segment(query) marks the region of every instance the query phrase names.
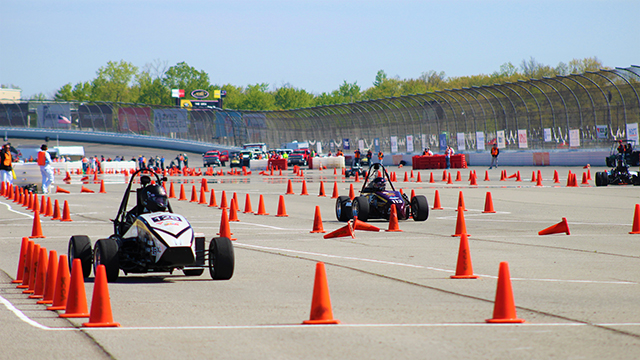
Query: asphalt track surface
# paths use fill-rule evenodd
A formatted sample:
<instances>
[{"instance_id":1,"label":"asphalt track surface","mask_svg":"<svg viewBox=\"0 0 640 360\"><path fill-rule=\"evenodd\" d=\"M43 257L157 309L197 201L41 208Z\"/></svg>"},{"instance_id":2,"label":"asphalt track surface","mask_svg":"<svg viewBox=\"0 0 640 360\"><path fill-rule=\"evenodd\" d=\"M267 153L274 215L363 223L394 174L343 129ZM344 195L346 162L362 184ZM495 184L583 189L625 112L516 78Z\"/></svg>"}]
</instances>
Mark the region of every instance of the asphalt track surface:
<instances>
[{"instance_id":1,"label":"asphalt track surface","mask_svg":"<svg viewBox=\"0 0 640 360\"><path fill-rule=\"evenodd\" d=\"M255 212L262 193L269 216L239 213L240 222L232 222L236 262L234 277L228 281L211 281L208 273L189 279L178 271L171 275L128 275L109 285L113 318L122 328L89 329L80 327L87 319L62 319L19 292L10 282L16 275L21 237L31 235L32 212L0 197L0 303L0 358L100 359L197 358L236 359L260 358L281 359L412 359L561 358L616 359L637 358L640 353L640 274L640 235L630 235L639 189L632 186L597 188L593 184L570 188L565 186L569 169L580 177L584 169L542 167L543 187L536 187L530 175L539 168L506 168L509 176L519 170L523 181L499 181L501 168L489 171L490 181L483 181L486 168L461 169L462 181L451 184L442 181L442 170L433 171L435 183L428 183L431 171L421 170L422 182L402 182L406 169L390 168L398 174L397 187L426 196L431 208L438 189L444 210L432 210L427 222L400 221L401 232L356 232L356 238L323 239L323 234L311 234L315 205L320 206L325 231L332 231L343 225L336 221L331 191L336 180L341 195L346 195L353 178L345 182L330 170L304 172L310 196L300 196L302 178L287 171L281 176L224 176L207 178L219 201L223 189L229 198L236 191L242 211L248 193ZM107 194L98 194L99 184L84 185L97 191L93 194L80 193L80 182L62 185L59 177L56 182L72 193L54 194L52 198L69 201L73 222L65 223L42 218L45 239L36 239L40 245L65 255L70 235L89 235L93 242L113 233L109 219L115 216L125 185L121 183L107 183ZM527 321L523 324L489 324L484 321L492 317L500 261L509 263L518 317ZM338 325L300 325L309 318L316 262L325 262L334 318L342 322ZM464 212L474 273L481 278L473 280L453 280L460 239L454 236L460 191L468 211ZM210 240L219 229L221 210L196 203L172 200L172 207ZM559 222L564 216L568 219L571 235L538 236L537 232ZM285 195L287 217L276 217L279 196L285 193L288 179L292 179L295 195ZM170 178L178 188L184 180L188 198L201 177ZM483 214L486 192L491 191L496 214ZM469 186L469 170L477 170L479 186ZM85 285L89 307L94 285L90 277ZM317 197L321 179L328 197ZM560 184L553 183L553 171L560 173ZM385 230L387 222L370 221Z\"/></svg>"}]
</instances>

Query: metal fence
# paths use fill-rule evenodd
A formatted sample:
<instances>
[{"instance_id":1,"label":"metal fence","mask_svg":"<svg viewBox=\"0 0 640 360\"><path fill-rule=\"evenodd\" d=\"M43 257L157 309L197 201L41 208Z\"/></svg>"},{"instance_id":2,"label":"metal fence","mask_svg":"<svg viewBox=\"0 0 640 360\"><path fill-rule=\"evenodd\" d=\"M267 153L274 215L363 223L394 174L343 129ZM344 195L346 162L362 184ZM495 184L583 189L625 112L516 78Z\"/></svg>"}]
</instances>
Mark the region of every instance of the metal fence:
<instances>
[{"instance_id":1,"label":"metal fence","mask_svg":"<svg viewBox=\"0 0 640 360\"><path fill-rule=\"evenodd\" d=\"M627 67L498 84L440 91L366 101L291 110L258 112L227 110L192 110L136 104L93 102L18 101L0 103L0 126L57 128L98 131L145 134L239 146L247 142L266 142L272 149L292 141L308 141L312 147L319 143L325 151L343 147L347 138L352 150L360 145L373 150L375 142L382 151L403 153L417 151L426 146L436 150L445 143L459 149L482 151L485 145L497 141L506 149L545 149L568 148L577 139L580 148L607 148L612 140L628 137L637 137L637 124L640 120L640 66Z\"/></svg>"}]
</instances>

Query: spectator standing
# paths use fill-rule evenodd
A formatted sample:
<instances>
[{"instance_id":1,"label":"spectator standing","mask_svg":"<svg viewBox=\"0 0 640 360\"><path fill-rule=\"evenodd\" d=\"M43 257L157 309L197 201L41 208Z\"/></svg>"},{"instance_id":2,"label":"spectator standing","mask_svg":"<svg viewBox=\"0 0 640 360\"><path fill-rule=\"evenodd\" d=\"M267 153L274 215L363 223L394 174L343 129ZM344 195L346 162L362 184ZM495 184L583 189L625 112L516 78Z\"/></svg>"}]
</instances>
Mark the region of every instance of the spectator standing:
<instances>
[{"instance_id":1,"label":"spectator standing","mask_svg":"<svg viewBox=\"0 0 640 360\"><path fill-rule=\"evenodd\" d=\"M489 169L491 169L495 166L497 169L498 165L498 160L499 150L497 144L493 144L492 148L491 149L491 157L492 155L491 163Z\"/></svg>"},{"instance_id":2,"label":"spectator standing","mask_svg":"<svg viewBox=\"0 0 640 360\"><path fill-rule=\"evenodd\" d=\"M49 186L54 183L54 176L51 164L52 161L50 155L47 150L48 150L48 146L45 144L43 144L40 151L38 153L38 157L37 162L40 167L42 178L42 188L43 194L49 194Z\"/></svg>"},{"instance_id":3,"label":"spectator standing","mask_svg":"<svg viewBox=\"0 0 640 360\"><path fill-rule=\"evenodd\" d=\"M446 167L446 169L450 169L451 168L451 164L450 159L451 161L451 156L455 153L453 149L449 146L448 145L445 151Z\"/></svg>"},{"instance_id":4,"label":"spectator standing","mask_svg":"<svg viewBox=\"0 0 640 360\"><path fill-rule=\"evenodd\" d=\"M5 182L12 184L13 182L13 176L12 161L13 161L10 149L11 145L7 143L3 145L2 150L0 150L0 183Z\"/></svg>"}]
</instances>

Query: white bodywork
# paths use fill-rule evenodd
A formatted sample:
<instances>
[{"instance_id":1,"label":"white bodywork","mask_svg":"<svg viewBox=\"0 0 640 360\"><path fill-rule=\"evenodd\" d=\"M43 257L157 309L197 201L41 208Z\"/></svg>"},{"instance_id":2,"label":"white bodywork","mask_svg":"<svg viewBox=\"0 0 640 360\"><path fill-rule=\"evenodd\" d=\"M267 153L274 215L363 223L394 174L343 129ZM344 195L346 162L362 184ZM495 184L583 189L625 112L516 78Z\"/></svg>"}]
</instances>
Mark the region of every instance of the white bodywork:
<instances>
[{"instance_id":1,"label":"white bodywork","mask_svg":"<svg viewBox=\"0 0 640 360\"><path fill-rule=\"evenodd\" d=\"M194 232L189 222L182 215L165 212L156 212L156 213L141 214L135 222L123 236L125 238L136 237L140 239L145 239L151 247L151 254L157 263L168 248L181 248L179 247L191 248L195 258L194 243Z\"/></svg>"}]
</instances>

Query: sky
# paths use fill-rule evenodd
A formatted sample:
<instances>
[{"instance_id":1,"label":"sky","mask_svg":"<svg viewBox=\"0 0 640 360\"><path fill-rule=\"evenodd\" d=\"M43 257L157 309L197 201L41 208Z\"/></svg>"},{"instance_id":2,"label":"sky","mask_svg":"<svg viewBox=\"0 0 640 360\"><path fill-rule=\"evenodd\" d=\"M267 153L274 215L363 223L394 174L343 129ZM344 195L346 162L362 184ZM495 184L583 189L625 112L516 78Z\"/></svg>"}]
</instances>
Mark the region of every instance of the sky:
<instances>
[{"instance_id":1,"label":"sky","mask_svg":"<svg viewBox=\"0 0 640 360\"><path fill-rule=\"evenodd\" d=\"M147 0L0 0L0 84L17 86L23 90L23 99L42 93L50 99L62 85L94 80L98 69L111 61L123 60L141 68L150 63L166 63L169 67L181 62L208 73L212 84L244 86L266 82L272 89L288 84L316 94L335 90L345 81L358 84L364 89L371 87L378 70L384 70L389 77L417 78L424 72L434 70L450 77L493 73L508 61L517 66L531 58L542 64L554 66L561 62L595 56L607 67L626 67L640 64L640 0L426 0L420 1L336 0L206 0L184 1Z\"/></svg>"}]
</instances>

